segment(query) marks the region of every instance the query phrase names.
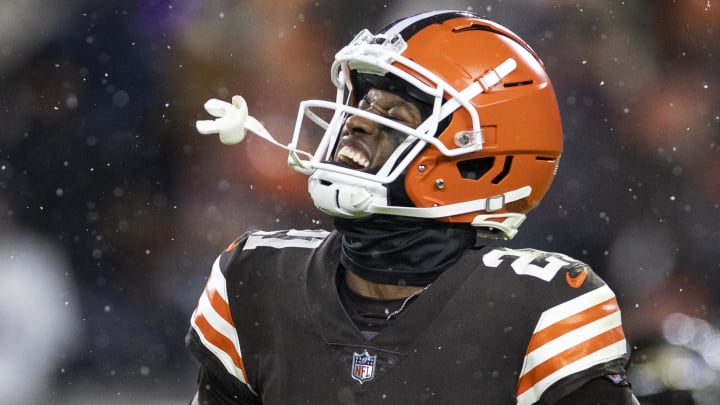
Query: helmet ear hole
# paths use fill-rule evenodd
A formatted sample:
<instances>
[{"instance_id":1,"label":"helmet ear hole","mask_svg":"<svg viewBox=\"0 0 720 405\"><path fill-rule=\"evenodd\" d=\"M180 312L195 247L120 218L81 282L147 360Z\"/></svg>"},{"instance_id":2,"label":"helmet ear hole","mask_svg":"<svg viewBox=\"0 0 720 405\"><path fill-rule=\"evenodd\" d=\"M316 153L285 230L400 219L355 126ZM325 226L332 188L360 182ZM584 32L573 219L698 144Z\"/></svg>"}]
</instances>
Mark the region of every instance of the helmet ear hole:
<instances>
[{"instance_id":1,"label":"helmet ear hole","mask_svg":"<svg viewBox=\"0 0 720 405\"><path fill-rule=\"evenodd\" d=\"M485 157L481 158L465 160L456 163L461 177L465 179L476 180L480 179L484 175L491 170L495 162L495 157Z\"/></svg>"},{"instance_id":2,"label":"helmet ear hole","mask_svg":"<svg viewBox=\"0 0 720 405\"><path fill-rule=\"evenodd\" d=\"M506 156L503 164L503 168L501 172L494 178L492 179L491 183L494 184L498 184L510 173L511 167L512 166L513 156Z\"/></svg>"}]
</instances>

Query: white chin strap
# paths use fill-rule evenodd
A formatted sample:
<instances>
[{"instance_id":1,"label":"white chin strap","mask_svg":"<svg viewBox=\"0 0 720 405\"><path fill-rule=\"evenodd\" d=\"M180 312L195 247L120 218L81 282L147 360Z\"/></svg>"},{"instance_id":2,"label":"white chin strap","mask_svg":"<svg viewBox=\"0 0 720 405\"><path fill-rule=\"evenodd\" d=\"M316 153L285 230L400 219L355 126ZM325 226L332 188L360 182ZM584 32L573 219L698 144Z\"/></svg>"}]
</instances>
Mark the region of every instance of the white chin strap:
<instances>
[{"instance_id":1,"label":"white chin strap","mask_svg":"<svg viewBox=\"0 0 720 405\"><path fill-rule=\"evenodd\" d=\"M345 184L345 177L329 172L317 172L309 178L309 191L316 206L322 211L332 216L348 218L356 218L363 217L373 214L381 214L434 219L454 216L472 212L484 211L488 214L477 215L470 224L478 228L478 232L486 236L497 238L510 239L514 237L525 218L525 214L510 213L492 214L498 210L504 208L506 204L521 200L529 196L533 190L529 185L495 196L441 206L425 207L416 207L394 206L388 205L387 190L384 185L371 181L355 178L352 185ZM485 233L480 230L489 227L492 231Z\"/></svg>"}]
</instances>

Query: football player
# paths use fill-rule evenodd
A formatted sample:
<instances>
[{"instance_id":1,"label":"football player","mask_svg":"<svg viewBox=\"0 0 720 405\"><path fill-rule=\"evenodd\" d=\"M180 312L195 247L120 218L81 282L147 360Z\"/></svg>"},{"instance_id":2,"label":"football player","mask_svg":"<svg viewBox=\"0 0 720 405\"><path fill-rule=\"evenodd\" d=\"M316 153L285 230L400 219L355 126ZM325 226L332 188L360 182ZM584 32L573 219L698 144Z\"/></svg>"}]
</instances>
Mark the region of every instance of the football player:
<instances>
[{"instance_id":1,"label":"football player","mask_svg":"<svg viewBox=\"0 0 720 405\"><path fill-rule=\"evenodd\" d=\"M495 241L514 237L527 212L538 204L552 183L562 148L561 120L553 88L540 59L525 41L503 26L468 12L437 10L395 21L376 34L364 30L337 54L330 73L337 90L336 101L303 101L292 141L288 146L290 167L309 175L309 192L318 209L332 216L335 230L255 231L236 239L216 260L191 321L186 343L201 365L195 404L631 404L635 400L625 375L626 345L616 295L587 265L562 254L504 247ZM205 106L218 120L197 122L201 133L219 133L223 143L241 142L248 129L281 146L248 112L243 99L236 96L232 105L214 100ZM319 145L313 154L298 150L299 139L313 134L308 126L317 125Z\"/></svg>"}]
</instances>

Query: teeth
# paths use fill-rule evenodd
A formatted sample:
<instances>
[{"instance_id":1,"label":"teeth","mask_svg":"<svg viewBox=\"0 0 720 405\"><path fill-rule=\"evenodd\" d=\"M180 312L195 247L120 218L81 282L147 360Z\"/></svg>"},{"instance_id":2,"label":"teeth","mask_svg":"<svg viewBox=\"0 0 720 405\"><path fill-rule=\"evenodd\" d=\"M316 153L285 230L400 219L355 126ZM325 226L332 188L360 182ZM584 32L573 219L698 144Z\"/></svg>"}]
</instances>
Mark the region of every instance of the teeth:
<instances>
[{"instance_id":1,"label":"teeth","mask_svg":"<svg viewBox=\"0 0 720 405\"><path fill-rule=\"evenodd\" d=\"M351 160L364 168L368 168L369 164L369 160L360 152L348 146L343 146L338 155L338 156L347 158Z\"/></svg>"}]
</instances>

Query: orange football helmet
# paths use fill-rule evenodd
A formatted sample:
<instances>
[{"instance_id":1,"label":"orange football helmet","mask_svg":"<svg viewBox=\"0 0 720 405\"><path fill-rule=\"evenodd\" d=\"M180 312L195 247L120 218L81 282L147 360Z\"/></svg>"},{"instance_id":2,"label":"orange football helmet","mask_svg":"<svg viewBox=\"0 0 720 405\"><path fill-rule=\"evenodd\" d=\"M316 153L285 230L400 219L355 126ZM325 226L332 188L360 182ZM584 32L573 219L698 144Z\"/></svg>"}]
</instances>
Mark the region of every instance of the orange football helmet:
<instances>
[{"instance_id":1,"label":"orange football helmet","mask_svg":"<svg viewBox=\"0 0 720 405\"><path fill-rule=\"evenodd\" d=\"M452 11L434 11L395 21L375 35L365 30L336 54L331 74L338 93L335 101L309 100L301 103L290 151L289 166L309 175L309 191L317 207L330 215L350 218L381 214L437 219L443 221L470 224L492 236L512 238L528 212L540 202L553 180L562 148L561 120L553 87L540 59L527 43L503 26L468 12ZM331 162L343 122L351 115L358 115L403 133L406 137L380 169L372 172L351 169ZM363 96L358 78L372 76L404 81L408 92L427 103L429 112L424 122L415 129L392 120L355 107L355 101ZM309 137L305 123L309 119L324 131L313 157L303 159L297 154L299 139ZM391 189L403 186L406 198L393 200Z\"/></svg>"}]
</instances>

